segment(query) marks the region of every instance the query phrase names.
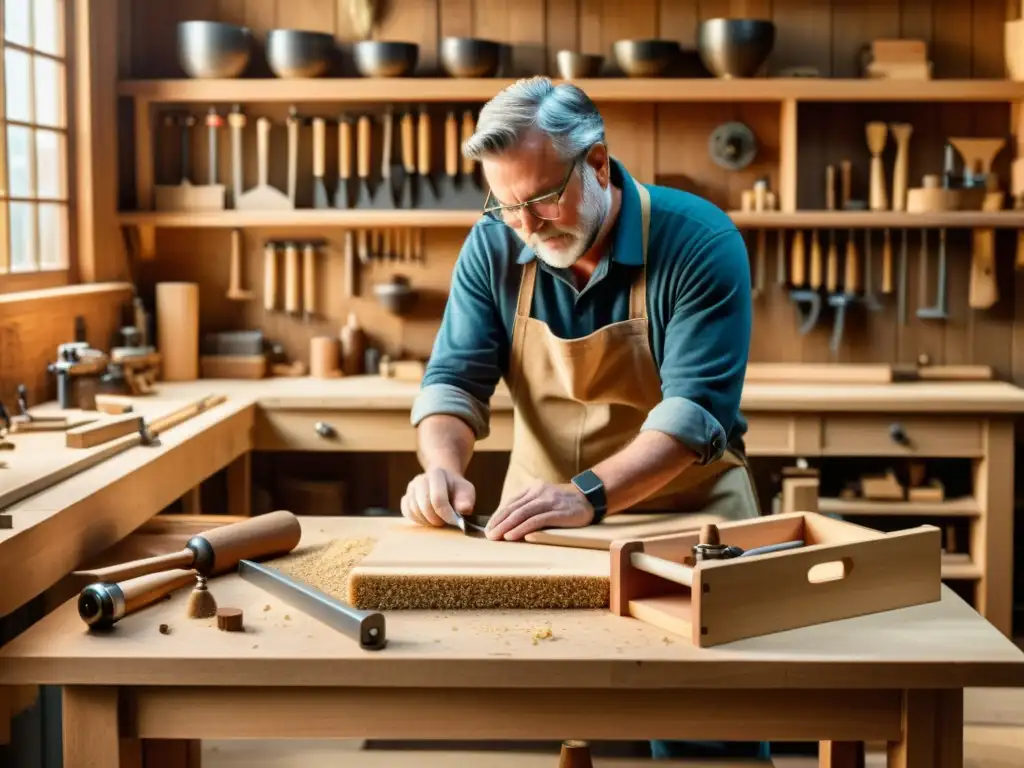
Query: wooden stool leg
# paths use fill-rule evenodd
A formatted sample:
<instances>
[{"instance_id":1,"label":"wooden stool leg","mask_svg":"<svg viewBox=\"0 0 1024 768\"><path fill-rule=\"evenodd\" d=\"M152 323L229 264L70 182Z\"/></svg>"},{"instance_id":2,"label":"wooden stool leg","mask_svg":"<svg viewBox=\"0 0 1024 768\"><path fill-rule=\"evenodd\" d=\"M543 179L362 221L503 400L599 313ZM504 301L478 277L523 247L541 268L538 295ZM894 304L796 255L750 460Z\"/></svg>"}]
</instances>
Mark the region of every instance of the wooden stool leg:
<instances>
[{"instance_id":1,"label":"wooden stool leg","mask_svg":"<svg viewBox=\"0 0 1024 768\"><path fill-rule=\"evenodd\" d=\"M846 742L824 741L819 743L819 768L865 768L865 746L863 742Z\"/></svg>"},{"instance_id":2,"label":"wooden stool leg","mask_svg":"<svg viewBox=\"0 0 1024 768\"><path fill-rule=\"evenodd\" d=\"M593 768L590 751L589 743L584 741L566 741L562 744L560 757L559 768Z\"/></svg>"}]
</instances>

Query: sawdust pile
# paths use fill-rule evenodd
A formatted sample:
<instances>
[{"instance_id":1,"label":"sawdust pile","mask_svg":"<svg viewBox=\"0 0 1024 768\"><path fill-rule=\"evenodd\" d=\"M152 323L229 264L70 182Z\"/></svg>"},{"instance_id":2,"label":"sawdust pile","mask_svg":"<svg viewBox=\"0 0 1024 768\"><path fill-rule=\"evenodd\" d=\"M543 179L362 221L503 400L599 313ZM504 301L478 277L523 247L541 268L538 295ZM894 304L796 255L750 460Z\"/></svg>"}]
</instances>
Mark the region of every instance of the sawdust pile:
<instances>
[{"instance_id":1,"label":"sawdust pile","mask_svg":"<svg viewBox=\"0 0 1024 768\"><path fill-rule=\"evenodd\" d=\"M606 608L609 603L609 580L605 577L547 577L461 576L457 578L437 576L408 576L396 574L355 574L349 584L349 603L362 610L467 610L588 609Z\"/></svg>"},{"instance_id":2,"label":"sawdust pile","mask_svg":"<svg viewBox=\"0 0 1024 768\"><path fill-rule=\"evenodd\" d=\"M335 598L344 601L348 601L348 577L351 570L365 557L370 553L376 544L376 538L365 537L354 539L341 539L306 549L297 550L268 564L286 574Z\"/></svg>"}]
</instances>

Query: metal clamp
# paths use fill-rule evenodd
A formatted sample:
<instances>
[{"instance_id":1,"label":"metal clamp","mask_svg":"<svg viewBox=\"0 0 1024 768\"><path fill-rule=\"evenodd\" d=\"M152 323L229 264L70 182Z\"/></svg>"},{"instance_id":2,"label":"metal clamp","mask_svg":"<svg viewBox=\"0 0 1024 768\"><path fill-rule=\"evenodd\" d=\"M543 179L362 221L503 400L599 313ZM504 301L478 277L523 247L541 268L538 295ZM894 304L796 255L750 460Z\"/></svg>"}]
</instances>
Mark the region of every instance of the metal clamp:
<instances>
[{"instance_id":1,"label":"metal clamp","mask_svg":"<svg viewBox=\"0 0 1024 768\"><path fill-rule=\"evenodd\" d=\"M308 585L293 579L275 569L247 560L240 560L238 571L241 578L261 588L294 608L351 637L359 642L361 648L368 650L380 650L386 646L386 626L384 613L359 610Z\"/></svg>"}]
</instances>

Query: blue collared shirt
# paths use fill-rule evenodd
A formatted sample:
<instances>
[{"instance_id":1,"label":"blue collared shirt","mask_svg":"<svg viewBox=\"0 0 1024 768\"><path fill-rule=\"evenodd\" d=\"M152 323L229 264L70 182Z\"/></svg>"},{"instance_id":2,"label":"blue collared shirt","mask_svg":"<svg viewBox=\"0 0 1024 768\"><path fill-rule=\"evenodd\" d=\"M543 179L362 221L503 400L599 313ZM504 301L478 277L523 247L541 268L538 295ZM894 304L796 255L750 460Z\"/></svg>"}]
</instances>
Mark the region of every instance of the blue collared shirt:
<instances>
[{"instance_id":1,"label":"blue collared shirt","mask_svg":"<svg viewBox=\"0 0 1024 768\"><path fill-rule=\"evenodd\" d=\"M647 277L647 304L650 346L661 378L662 401L650 411L641 428L670 434L696 453L701 464L720 459L727 445L747 431L739 409L750 344L752 316L749 257L743 237L725 212L694 194L658 186L647 186L651 200ZM464 419L480 440L489 434L489 402L499 379L508 375L512 334L522 265L537 257L506 224L484 217L473 226L456 262L447 304L411 417L414 426L430 414L450 414ZM618 161L612 160L612 181L623 190L619 218L609 238L611 244L582 291L576 288L571 273L540 262L531 314L562 338L580 338L608 324L628 319L630 286L643 262L640 199L629 173Z\"/></svg>"}]
</instances>

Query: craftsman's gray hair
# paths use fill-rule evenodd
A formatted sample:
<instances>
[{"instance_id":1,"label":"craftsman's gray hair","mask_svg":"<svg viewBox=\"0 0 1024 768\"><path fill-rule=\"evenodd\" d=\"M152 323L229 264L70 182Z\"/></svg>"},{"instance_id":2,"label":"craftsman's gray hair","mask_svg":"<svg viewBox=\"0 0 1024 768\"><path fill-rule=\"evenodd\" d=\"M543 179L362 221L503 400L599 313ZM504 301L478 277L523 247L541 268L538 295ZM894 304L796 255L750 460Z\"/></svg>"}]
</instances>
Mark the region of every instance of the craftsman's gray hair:
<instances>
[{"instance_id":1,"label":"craftsman's gray hair","mask_svg":"<svg viewBox=\"0 0 1024 768\"><path fill-rule=\"evenodd\" d=\"M526 135L530 129L536 129L548 136L560 158L568 162L596 143L605 141L605 129L604 122L594 103L580 88L568 83L555 85L550 78L539 76L520 80L504 89L481 108L475 133L464 144L462 150L465 157L476 160L491 155L499 155L515 147Z\"/></svg>"}]
</instances>

